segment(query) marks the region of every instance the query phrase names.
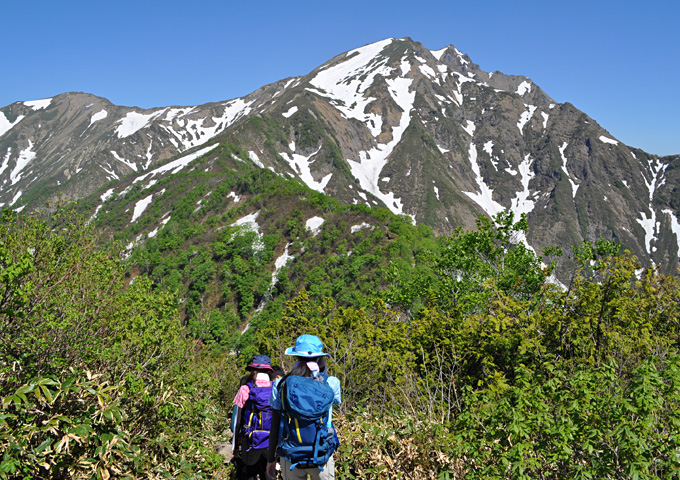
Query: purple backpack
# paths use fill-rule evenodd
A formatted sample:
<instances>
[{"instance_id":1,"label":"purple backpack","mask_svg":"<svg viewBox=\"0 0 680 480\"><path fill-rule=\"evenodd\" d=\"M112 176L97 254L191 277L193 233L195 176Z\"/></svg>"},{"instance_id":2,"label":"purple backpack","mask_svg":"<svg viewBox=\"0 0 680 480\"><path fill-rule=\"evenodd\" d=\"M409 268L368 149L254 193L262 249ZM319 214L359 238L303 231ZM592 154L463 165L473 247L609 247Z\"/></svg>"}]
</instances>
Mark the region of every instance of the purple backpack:
<instances>
[{"instance_id":1,"label":"purple backpack","mask_svg":"<svg viewBox=\"0 0 680 480\"><path fill-rule=\"evenodd\" d=\"M246 451L254 449L268 448L272 416L272 409L269 403L272 387L259 387L248 382L248 387L250 388L249 397L244 406L243 411L243 427L241 437L242 437L243 445L247 447Z\"/></svg>"}]
</instances>

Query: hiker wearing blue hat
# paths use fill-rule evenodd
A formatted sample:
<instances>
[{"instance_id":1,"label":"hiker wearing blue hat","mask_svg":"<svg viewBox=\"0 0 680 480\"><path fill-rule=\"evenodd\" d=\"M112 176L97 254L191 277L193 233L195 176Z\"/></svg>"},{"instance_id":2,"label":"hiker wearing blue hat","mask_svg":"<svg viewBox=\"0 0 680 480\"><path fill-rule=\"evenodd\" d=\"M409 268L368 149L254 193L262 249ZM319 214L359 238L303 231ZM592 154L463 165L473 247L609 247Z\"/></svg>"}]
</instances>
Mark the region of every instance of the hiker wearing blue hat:
<instances>
[{"instance_id":1,"label":"hiker wearing blue hat","mask_svg":"<svg viewBox=\"0 0 680 480\"><path fill-rule=\"evenodd\" d=\"M285 355L307 358L326 357L331 356L328 354L323 352L323 345L318 336L305 334L297 338L295 346L287 348L285 352Z\"/></svg>"},{"instance_id":2,"label":"hiker wearing blue hat","mask_svg":"<svg viewBox=\"0 0 680 480\"><path fill-rule=\"evenodd\" d=\"M276 456L280 457L282 475L284 480L298 479L327 480L334 478L334 466L333 453L340 444L332 422L332 404L341 404L341 391L339 378L328 375L325 359L330 355L323 352L323 345L318 336L306 334L298 337L294 346L286 349L285 354L296 357L297 361L290 372L273 388L270 403L273 409L271 439L279 438L278 446L270 441L268 457L267 475L272 478L276 477Z\"/></svg>"},{"instance_id":3,"label":"hiker wearing blue hat","mask_svg":"<svg viewBox=\"0 0 680 480\"><path fill-rule=\"evenodd\" d=\"M271 375L273 375L270 358L265 355L255 355L245 368L249 373L234 399L236 420L234 429L235 435L235 443L232 447L237 468L237 479L242 480L265 480L266 460L268 451L272 416L272 411L269 401L272 390Z\"/></svg>"}]
</instances>

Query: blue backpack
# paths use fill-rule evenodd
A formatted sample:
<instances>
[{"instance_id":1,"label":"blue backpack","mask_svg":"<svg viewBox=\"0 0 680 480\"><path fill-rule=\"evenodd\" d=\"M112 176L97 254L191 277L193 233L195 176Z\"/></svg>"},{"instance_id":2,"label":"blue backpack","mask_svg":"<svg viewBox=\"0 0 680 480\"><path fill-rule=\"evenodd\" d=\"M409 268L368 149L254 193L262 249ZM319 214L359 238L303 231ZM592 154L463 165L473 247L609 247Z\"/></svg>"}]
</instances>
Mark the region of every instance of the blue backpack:
<instances>
[{"instance_id":1,"label":"blue backpack","mask_svg":"<svg viewBox=\"0 0 680 480\"><path fill-rule=\"evenodd\" d=\"M269 403L269 399L271 395L272 387L261 387L255 386L251 383L247 383L250 389L249 397L244 406L243 411L243 419L242 438L243 444L248 446L247 450L253 449L268 448L272 416L272 409Z\"/></svg>"},{"instance_id":2,"label":"blue backpack","mask_svg":"<svg viewBox=\"0 0 680 480\"><path fill-rule=\"evenodd\" d=\"M330 411L334 398L334 392L327 382L328 375L320 373L314 378L295 376L290 376L279 385L283 416L281 434L278 450L279 455L290 460L291 464L291 470L297 466L302 468L311 467L323 467L339 445L339 440L334 429L328 427Z\"/></svg>"}]
</instances>

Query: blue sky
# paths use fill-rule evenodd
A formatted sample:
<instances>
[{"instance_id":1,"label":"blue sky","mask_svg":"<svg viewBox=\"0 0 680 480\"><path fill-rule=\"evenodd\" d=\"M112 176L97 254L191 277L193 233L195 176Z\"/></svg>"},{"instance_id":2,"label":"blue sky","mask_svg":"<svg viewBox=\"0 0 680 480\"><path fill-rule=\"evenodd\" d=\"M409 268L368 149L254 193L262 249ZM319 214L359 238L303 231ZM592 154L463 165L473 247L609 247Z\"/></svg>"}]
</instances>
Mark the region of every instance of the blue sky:
<instances>
[{"instance_id":1,"label":"blue sky","mask_svg":"<svg viewBox=\"0 0 680 480\"><path fill-rule=\"evenodd\" d=\"M676 31L680 16L680 2L667 0L629 1L572 0L568 2L524 0L372 1L346 0L339 2L297 0L281 1L127 1L102 2L81 0L57 2L7 0L2 6L0 105L49 97L68 91L81 91L105 97L115 104L147 108L174 105L193 105L243 96L263 85L291 76L303 75L339 53L389 37L410 37L434 51L452 43L485 70L527 76L558 102L569 102L584 111L622 142L658 155L680 154L680 37Z\"/></svg>"}]
</instances>

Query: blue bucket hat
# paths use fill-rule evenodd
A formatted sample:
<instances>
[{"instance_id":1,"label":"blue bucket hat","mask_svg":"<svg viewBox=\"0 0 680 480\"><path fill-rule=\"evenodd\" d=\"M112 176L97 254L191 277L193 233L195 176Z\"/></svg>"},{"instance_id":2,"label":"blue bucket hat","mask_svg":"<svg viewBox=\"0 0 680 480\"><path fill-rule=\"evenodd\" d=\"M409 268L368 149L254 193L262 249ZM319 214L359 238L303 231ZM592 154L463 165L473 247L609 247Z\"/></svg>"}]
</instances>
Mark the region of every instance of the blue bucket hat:
<instances>
[{"instance_id":1,"label":"blue bucket hat","mask_svg":"<svg viewBox=\"0 0 680 480\"><path fill-rule=\"evenodd\" d=\"M290 347L286 349L285 354L308 358L326 356L331 356L328 354L323 352L323 345L318 336L305 334L298 337L294 347Z\"/></svg>"}]
</instances>

